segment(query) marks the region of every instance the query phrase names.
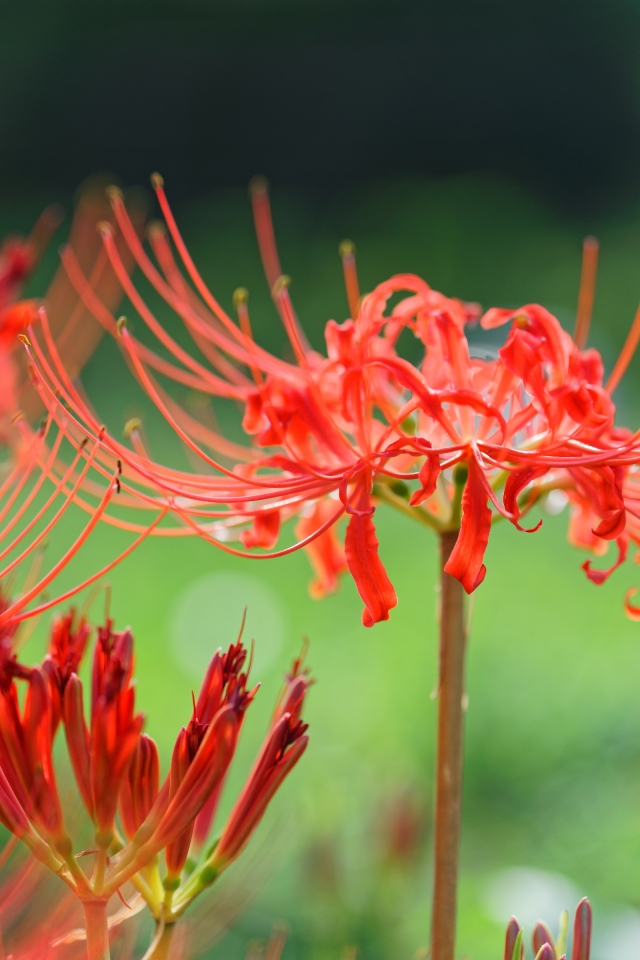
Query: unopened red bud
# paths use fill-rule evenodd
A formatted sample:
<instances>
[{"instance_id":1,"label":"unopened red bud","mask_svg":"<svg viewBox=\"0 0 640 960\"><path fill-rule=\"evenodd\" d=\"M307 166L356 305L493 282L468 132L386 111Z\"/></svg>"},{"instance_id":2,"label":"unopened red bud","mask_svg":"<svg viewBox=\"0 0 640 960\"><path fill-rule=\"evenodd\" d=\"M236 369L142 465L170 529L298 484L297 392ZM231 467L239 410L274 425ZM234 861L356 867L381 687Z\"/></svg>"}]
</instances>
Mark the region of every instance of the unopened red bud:
<instances>
[{"instance_id":1,"label":"unopened red bud","mask_svg":"<svg viewBox=\"0 0 640 960\"><path fill-rule=\"evenodd\" d=\"M571 960L589 960L592 924L592 910L588 898L583 898L578 905L575 914L573 940Z\"/></svg>"},{"instance_id":2,"label":"unopened red bud","mask_svg":"<svg viewBox=\"0 0 640 960\"><path fill-rule=\"evenodd\" d=\"M504 955L504 960L524 960L524 949L521 929L515 917L512 917L506 929ZM519 942L520 949L516 951L516 947Z\"/></svg>"},{"instance_id":3,"label":"unopened red bud","mask_svg":"<svg viewBox=\"0 0 640 960\"><path fill-rule=\"evenodd\" d=\"M298 725L292 727L290 715L285 714L273 727L241 795L234 807L212 858L212 862L224 866L237 857L260 822L270 801L288 774L298 761L307 746L308 738L295 732Z\"/></svg>"},{"instance_id":4,"label":"unopened red bud","mask_svg":"<svg viewBox=\"0 0 640 960\"><path fill-rule=\"evenodd\" d=\"M154 741L143 733L139 738L127 773L122 782L120 790L120 813L125 833L129 839L133 837L149 815L158 795L159 789L160 766L158 749Z\"/></svg>"},{"instance_id":5,"label":"unopened red bud","mask_svg":"<svg viewBox=\"0 0 640 960\"><path fill-rule=\"evenodd\" d=\"M31 672L25 701L23 723L25 757L30 779L30 791L34 817L37 827L53 838L60 839L64 834L63 819L53 765L51 712L49 684L42 671L35 669Z\"/></svg>"},{"instance_id":6,"label":"unopened red bud","mask_svg":"<svg viewBox=\"0 0 640 960\"><path fill-rule=\"evenodd\" d=\"M160 824L153 838L153 845L161 849L176 840L195 819L211 794L224 776L235 751L239 726L235 710L231 707L223 707L217 714L207 730L193 761L186 772L167 808Z\"/></svg>"},{"instance_id":7,"label":"unopened red bud","mask_svg":"<svg viewBox=\"0 0 640 960\"><path fill-rule=\"evenodd\" d=\"M553 936L545 923L539 920L534 927L532 936L532 940L534 953L537 955L545 944L549 944L553 951L553 955L555 959L555 944Z\"/></svg>"},{"instance_id":8,"label":"unopened red bud","mask_svg":"<svg viewBox=\"0 0 640 960\"><path fill-rule=\"evenodd\" d=\"M553 948L550 943L544 943L540 948L536 954L535 960L556 960L555 952Z\"/></svg>"},{"instance_id":9,"label":"unopened red bud","mask_svg":"<svg viewBox=\"0 0 640 960\"><path fill-rule=\"evenodd\" d=\"M77 675L72 675L65 689L63 704L63 713L66 739L69 753L76 781L82 798L88 813L93 819L94 815L94 809L90 771L89 734L84 716L82 683Z\"/></svg>"}]
</instances>

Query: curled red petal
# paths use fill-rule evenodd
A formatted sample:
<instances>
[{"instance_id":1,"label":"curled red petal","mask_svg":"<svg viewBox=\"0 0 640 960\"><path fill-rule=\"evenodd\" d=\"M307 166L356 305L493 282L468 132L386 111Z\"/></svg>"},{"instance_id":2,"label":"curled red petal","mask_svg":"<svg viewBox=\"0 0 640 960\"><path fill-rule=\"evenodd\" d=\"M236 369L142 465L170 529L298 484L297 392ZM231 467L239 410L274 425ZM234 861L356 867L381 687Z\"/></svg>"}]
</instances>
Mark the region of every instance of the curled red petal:
<instances>
[{"instance_id":1,"label":"curled red petal","mask_svg":"<svg viewBox=\"0 0 640 960\"><path fill-rule=\"evenodd\" d=\"M410 499L410 504L413 506L420 504L431 497L435 490L440 472L440 459L438 453L431 453L427 452L426 459L419 472L419 480L421 487L413 493Z\"/></svg>"},{"instance_id":2,"label":"curled red petal","mask_svg":"<svg viewBox=\"0 0 640 960\"><path fill-rule=\"evenodd\" d=\"M638 588L632 587L627 590L624 597L624 604L625 610L630 619L636 621L640 621L640 607L636 606L631 603L631 598L638 593Z\"/></svg>"},{"instance_id":3,"label":"curled red petal","mask_svg":"<svg viewBox=\"0 0 640 960\"><path fill-rule=\"evenodd\" d=\"M348 568L354 580L359 594L365 605L362 617L363 624L368 627L379 621L389 619L389 610L397 604L397 596L379 556L378 549L379 545L372 517L353 514L350 519L345 536L345 550Z\"/></svg>"},{"instance_id":4,"label":"curled red petal","mask_svg":"<svg viewBox=\"0 0 640 960\"><path fill-rule=\"evenodd\" d=\"M244 531L241 536L241 540L247 548L260 547L267 549L273 548L278 539L281 519L280 514L280 510L276 509L256 514L254 520L252 528Z\"/></svg>"},{"instance_id":5,"label":"curled red petal","mask_svg":"<svg viewBox=\"0 0 640 960\"><path fill-rule=\"evenodd\" d=\"M588 559L580 566L585 572L589 580L597 585L603 584L611 575L615 570L625 562L628 550L628 537L624 536L619 536L616 542L618 550L618 557L611 567L605 570L591 570L592 559Z\"/></svg>"},{"instance_id":6,"label":"curled red petal","mask_svg":"<svg viewBox=\"0 0 640 960\"><path fill-rule=\"evenodd\" d=\"M491 525L491 511L487 504L488 497L482 481L481 470L475 459L471 458L467 465L469 471L462 498L462 519L460 531L454 548L445 566L445 571L460 581L467 593L473 592L482 582L486 574L486 569L483 560L489 537Z\"/></svg>"},{"instance_id":7,"label":"curled red petal","mask_svg":"<svg viewBox=\"0 0 640 960\"><path fill-rule=\"evenodd\" d=\"M518 522L521 512L518 503L518 496L525 487L534 480L539 478L549 472L547 467L528 467L523 469L510 473L505 484L503 496L503 504L505 508L513 517L512 522L516 528L522 532L532 533L537 531L542 524L542 519L532 528L523 528Z\"/></svg>"}]
</instances>

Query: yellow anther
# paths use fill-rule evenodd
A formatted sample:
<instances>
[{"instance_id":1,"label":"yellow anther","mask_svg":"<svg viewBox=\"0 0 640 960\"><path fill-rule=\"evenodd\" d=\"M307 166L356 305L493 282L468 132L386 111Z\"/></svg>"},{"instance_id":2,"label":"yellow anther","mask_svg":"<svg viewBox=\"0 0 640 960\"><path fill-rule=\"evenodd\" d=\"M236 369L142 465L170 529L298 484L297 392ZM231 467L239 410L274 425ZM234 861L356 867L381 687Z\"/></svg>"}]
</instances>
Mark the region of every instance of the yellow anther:
<instances>
[{"instance_id":1,"label":"yellow anther","mask_svg":"<svg viewBox=\"0 0 640 960\"><path fill-rule=\"evenodd\" d=\"M339 253L342 258L347 257L354 256L356 252L355 244L349 240L343 240L339 246Z\"/></svg>"},{"instance_id":2,"label":"yellow anther","mask_svg":"<svg viewBox=\"0 0 640 960\"><path fill-rule=\"evenodd\" d=\"M111 185L106 188L106 194L110 201L118 200L123 200L123 195L122 191L117 185Z\"/></svg>"},{"instance_id":3,"label":"yellow anther","mask_svg":"<svg viewBox=\"0 0 640 960\"><path fill-rule=\"evenodd\" d=\"M239 287L234 291L233 296L233 303L235 308L237 309L241 306L247 303L249 294L247 289L243 287Z\"/></svg>"},{"instance_id":4,"label":"yellow anther","mask_svg":"<svg viewBox=\"0 0 640 960\"><path fill-rule=\"evenodd\" d=\"M127 421L124 427L123 434L126 439L130 439L132 434L140 429L142 425L142 421L138 418L134 417Z\"/></svg>"},{"instance_id":5,"label":"yellow anther","mask_svg":"<svg viewBox=\"0 0 640 960\"><path fill-rule=\"evenodd\" d=\"M292 282L291 277L283 274L276 280L273 286L272 291L272 296L275 300L280 296L284 289L288 288Z\"/></svg>"},{"instance_id":6,"label":"yellow anther","mask_svg":"<svg viewBox=\"0 0 640 960\"><path fill-rule=\"evenodd\" d=\"M29 347L31 347L31 343L29 339L25 334L20 333L18 334L17 335L19 340L24 344Z\"/></svg>"},{"instance_id":7,"label":"yellow anther","mask_svg":"<svg viewBox=\"0 0 640 960\"><path fill-rule=\"evenodd\" d=\"M122 331L127 325L127 319L125 315L121 315L117 322L117 331L119 335L122 335Z\"/></svg>"},{"instance_id":8,"label":"yellow anther","mask_svg":"<svg viewBox=\"0 0 640 960\"><path fill-rule=\"evenodd\" d=\"M161 221L154 220L149 223L147 230L147 234L149 238L156 238L164 237L166 233L164 225Z\"/></svg>"},{"instance_id":9,"label":"yellow anther","mask_svg":"<svg viewBox=\"0 0 640 960\"><path fill-rule=\"evenodd\" d=\"M156 190L162 188L164 185L164 180L162 176L158 172L154 172L151 176L151 184L153 189Z\"/></svg>"}]
</instances>

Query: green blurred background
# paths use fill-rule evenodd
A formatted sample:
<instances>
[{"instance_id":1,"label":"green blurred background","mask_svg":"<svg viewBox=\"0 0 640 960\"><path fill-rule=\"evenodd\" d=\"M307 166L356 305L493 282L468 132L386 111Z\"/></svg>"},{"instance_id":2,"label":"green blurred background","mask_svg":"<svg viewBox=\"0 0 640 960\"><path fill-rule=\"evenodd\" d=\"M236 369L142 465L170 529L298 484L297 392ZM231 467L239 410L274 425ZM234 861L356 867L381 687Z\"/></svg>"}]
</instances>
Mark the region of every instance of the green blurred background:
<instances>
[{"instance_id":1,"label":"green blurred background","mask_svg":"<svg viewBox=\"0 0 640 960\"><path fill-rule=\"evenodd\" d=\"M325 320L347 316L337 245L347 235L356 242L363 290L399 271L415 271L443 292L488 305L546 304L569 329L574 321L582 237L594 232L602 244L592 338L611 368L640 298L640 6L631 0L594 3L358 2L259 0L107 3L88 6L70 2L16 4L0 13L0 228L26 231L43 203L56 198L69 207L78 182L104 168L123 184L145 183L149 171L160 168L196 262L226 308L237 285L249 287L255 336L276 352L285 340L261 275L245 184L256 171L269 174L283 268L293 276L294 303L314 345L320 347ZM291 926L284 960L339 958L345 945L357 944L365 960L400 960L428 943L436 642L436 543L425 530L380 508L377 516L381 553L400 598L389 622L367 631L360 624L360 601L348 577L336 595L318 604L307 597L308 563L301 553L269 563L235 560L199 542L147 543L110 576L116 622L132 624L137 639L139 700L166 759L211 650L233 639L245 602L262 690L246 726L226 802L230 803L257 750L283 670L307 633L311 641L309 661L318 680L310 695L311 748L281 793L245 864L235 865L195 933L233 923L211 956L233 960L281 919ZM543 528L533 537L498 524L489 545L486 580L474 599L470 649L459 956L483 960L500 955L504 924L514 910L529 926L542 913L554 928L560 911L588 893L596 909L595 960L640 958L640 627L623 616L622 592L640 579L632 562L598 589L580 571L581 556L566 544L566 514L544 515ZM131 382L114 344L104 340L82 375L87 391L113 430L141 412L153 454L186 464L184 454ZM61 588L110 558L125 539L110 529L99 531L60 580ZM622 423L637 427L640 361L635 360L616 396ZM56 266L53 246L32 289L41 292ZM233 411L218 411L234 431ZM172 331L176 321L157 307ZM39 655L40 633L29 648Z\"/></svg>"}]
</instances>

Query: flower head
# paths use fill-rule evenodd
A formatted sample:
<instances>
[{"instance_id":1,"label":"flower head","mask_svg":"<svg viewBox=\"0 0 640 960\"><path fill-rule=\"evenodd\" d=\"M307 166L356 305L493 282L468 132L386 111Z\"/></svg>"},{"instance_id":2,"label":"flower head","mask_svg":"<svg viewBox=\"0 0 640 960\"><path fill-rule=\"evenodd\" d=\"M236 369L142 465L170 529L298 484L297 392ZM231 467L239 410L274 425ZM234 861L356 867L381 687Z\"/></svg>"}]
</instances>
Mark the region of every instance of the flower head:
<instances>
[{"instance_id":1,"label":"flower head","mask_svg":"<svg viewBox=\"0 0 640 960\"><path fill-rule=\"evenodd\" d=\"M398 599L380 557L374 515L379 503L386 502L439 532L459 533L446 568L471 593L485 577L484 554L493 523L504 516L520 531L524 514L553 490L563 489L592 524L592 547L616 540L621 557L634 530L626 531L625 479L640 456L640 438L615 426L612 393L629 359L640 328L637 318L621 360L605 385L600 354L585 346L594 280L593 240L585 244L585 270L578 325L573 339L547 310L533 303L515 310L490 309L479 318L483 330L509 325L503 346L490 358L474 356L466 331L481 315L478 307L438 293L416 275L397 275L360 298L353 245L341 247L351 317L341 324L330 319L325 328L326 356L311 349L297 318L276 251L265 185L258 181L252 191L258 239L274 302L290 341L295 364L267 353L252 338L246 290L236 294L237 321L228 316L204 283L183 242L158 176L153 179L164 220L187 275L182 274L163 229L155 225L148 235L157 264L148 255L134 230L119 190L110 192L116 223L139 269L183 320L202 356L194 358L161 326L125 269L110 227L101 229L105 254L138 315L173 358L169 361L135 338L100 300L69 249L63 253L63 265L87 308L118 340L139 382L189 450L203 463L203 472L185 472L158 464L148 455L137 423L127 432L134 450L104 432L50 349L34 341L35 383L52 418L65 417L71 437L85 432L100 444L101 456L122 461L127 503L174 514L178 527L158 526L151 535L197 534L226 552L263 559L307 547L315 570L314 595L334 590L340 573L348 567L364 603L363 622L368 626L386 618ZM244 409L243 429L255 441L250 448L235 444L182 408L162 389L157 374L209 395L237 400ZM399 335L407 329L422 349L421 360L412 364L398 352ZM296 518L297 543L275 550L284 520ZM343 549L336 526L343 515L348 519Z\"/></svg>"}]
</instances>

